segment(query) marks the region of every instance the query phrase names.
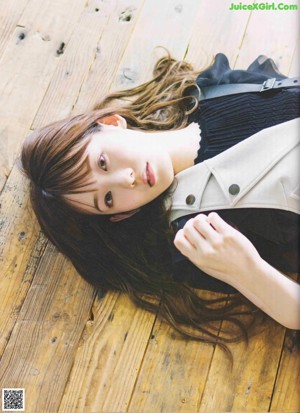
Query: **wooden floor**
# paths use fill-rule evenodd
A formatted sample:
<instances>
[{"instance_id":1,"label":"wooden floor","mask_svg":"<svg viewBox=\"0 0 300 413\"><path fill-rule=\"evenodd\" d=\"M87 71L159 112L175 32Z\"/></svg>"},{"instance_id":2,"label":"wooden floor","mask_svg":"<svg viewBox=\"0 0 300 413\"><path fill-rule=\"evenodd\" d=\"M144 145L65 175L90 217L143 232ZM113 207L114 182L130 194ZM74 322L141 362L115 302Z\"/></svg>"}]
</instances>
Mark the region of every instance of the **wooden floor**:
<instances>
[{"instance_id":1,"label":"wooden floor","mask_svg":"<svg viewBox=\"0 0 300 413\"><path fill-rule=\"evenodd\" d=\"M130 87L150 78L152 64L162 53L154 47L163 45L177 58L185 58L200 69L210 62L214 54L220 51L226 53L233 67L246 68L260 53L272 56L284 74L296 75L299 61L296 52L299 11L229 11L230 0L0 0L0 191L0 266L0 388L26 388L26 412L38 413L107 412L299 412L300 353L295 335L270 320L266 320L264 331L252 339L247 347L243 344L230 346L234 356L233 370L222 352L210 346L180 339L173 334L170 328L151 315L134 307L125 296L111 294L97 300L94 289L80 278L69 263L42 236L29 205L26 181L19 173L15 161L24 137L32 130L53 120L87 110L110 90Z\"/></svg>"}]
</instances>

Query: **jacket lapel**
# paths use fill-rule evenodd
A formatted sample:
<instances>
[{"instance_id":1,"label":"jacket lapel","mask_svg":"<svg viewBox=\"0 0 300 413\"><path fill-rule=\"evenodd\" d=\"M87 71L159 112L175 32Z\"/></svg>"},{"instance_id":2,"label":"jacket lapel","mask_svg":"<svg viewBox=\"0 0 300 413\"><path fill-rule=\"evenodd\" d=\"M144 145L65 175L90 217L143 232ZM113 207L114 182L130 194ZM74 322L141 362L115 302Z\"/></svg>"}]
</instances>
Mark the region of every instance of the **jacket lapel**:
<instances>
[{"instance_id":1,"label":"jacket lapel","mask_svg":"<svg viewBox=\"0 0 300 413\"><path fill-rule=\"evenodd\" d=\"M203 210L209 210L210 206L208 203L204 209L201 201L205 191L205 199L211 199L211 206L218 204L226 205L223 208L233 208L268 173L281 159L299 143L300 118L298 118L263 130L225 151L217 156L185 170L176 175L176 186L172 198L172 207L173 213L172 220L187 214ZM229 189L233 184L238 186L239 190L238 194L231 194ZM208 183L212 176L215 178L216 184L215 183L212 190L209 186ZM189 194L194 196L194 201L191 205L187 202Z\"/></svg>"}]
</instances>

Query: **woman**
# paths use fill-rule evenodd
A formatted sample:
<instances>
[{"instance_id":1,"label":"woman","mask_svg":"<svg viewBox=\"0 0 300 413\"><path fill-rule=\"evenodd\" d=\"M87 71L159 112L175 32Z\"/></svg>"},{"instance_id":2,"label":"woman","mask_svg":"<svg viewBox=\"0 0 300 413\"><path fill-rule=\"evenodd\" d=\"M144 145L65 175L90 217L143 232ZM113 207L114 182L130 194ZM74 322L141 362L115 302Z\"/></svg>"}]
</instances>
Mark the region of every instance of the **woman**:
<instances>
[{"instance_id":1,"label":"woman","mask_svg":"<svg viewBox=\"0 0 300 413\"><path fill-rule=\"evenodd\" d=\"M274 77L282 81L286 78L279 73L271 60L260 57L245 71L232 71L224 55L218 54L213 65L199 75L187 63L177 62L168 56L157 61L152 80L134 89L112 94L102 101L94 111L65 120L59 121L33 132L25 141L21 157L23 169L29 178L32 204L40 224L47 237L68 257L82 276L103 291L114 290L126 292L136 304L156 313L185 336L227 347L226 343L239 340L244 336L256 313L243 297L237 294L207 301L189 287L195 287L224 292L236 293L236 286L246 296L275 319L291 328L299 328L299 320L294 315L299 307L296 284L282 275L273 267L260 257L250 241L216 214L187 216L174 220L170 226L170 210L166 206L175 190L172 185L175 175L186 171L196 163L200 164L230 151L264 128L287 122L299 116L299 88L289 86L262 94L250 92L218 96L198 102L198 90L210 93L206 87L216 84L258 84ZM267 209L236 209L229 217L229 223L243 230L243 216L253 220L259 228L262 214L269 219L265 225L272 233L275 219L281 232L287 231L284 241L278 244L272 240L266 240L268 251L276 245L275 257L281 254L280 269L295 270L297 250L294 226L299 221L296 212ZM260 278L274 289L276 294L282 291L284 306L277 310L277 304L253 290L251 286L251 275L247 271L250 262L255 269L255 280ZM254 233L252 241L264 252L264 236ZM229 329L218 336L219 322L222 318L228 320ZM188 259L173 250L173 241L176 230L175 245ZM219 279L208 278L201 269ZM230 210L218 211L225 218ZM280 314L288 305L288 316ZM246 227L244 231L251 240L251 234ZM201 130L201 139L199 147L199 123ZM236 256L234 265L229 257Z\"/></svg>"}]
</instances>

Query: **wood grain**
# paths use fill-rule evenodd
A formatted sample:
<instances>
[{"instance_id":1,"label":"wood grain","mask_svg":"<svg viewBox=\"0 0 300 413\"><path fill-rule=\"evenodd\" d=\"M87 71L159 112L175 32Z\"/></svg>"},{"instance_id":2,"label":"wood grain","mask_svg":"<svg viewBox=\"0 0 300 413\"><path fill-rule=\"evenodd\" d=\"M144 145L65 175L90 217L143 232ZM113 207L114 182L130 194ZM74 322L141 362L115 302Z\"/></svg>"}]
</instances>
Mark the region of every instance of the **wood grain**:
<instances>
[{"instance_id":1,"label":"wood grain","mask_svg":"<svg viewBox=\"0 0 300 413\"><path fill-rule=\"evenodd\" d=\"M0 14L1 18L0 33L0 59L5 50L6 47L22 13L29 0L13 0L8 2L4 1L0 2Z\"/></svg>"},{"instance_id":2,"label":"wood grain","mask_svg":"<svg viewBox=\"0 0 300 413\"><path fill-rule=\"evenodd\" d=\"M1 224L0 227L0 258L1 266L0 289L1 293L0 308L0 329L1 333L0 338L0 355L2 354L9 340L16 321L31 284L35 271L46 245L46 241L40 233L39 228L29 204L28 195L28 188L25 180L15 166L0 197Z\"/></svg>"},{"instance_id":3,"label":"wood grain","mask_svg":"<svg viewBox=\"0 0 300 413\"><path fill-rule=\"evenodd\" d=\"M71 113L76 102L84 80L88 74L91 67L99 51L97 47L99 41L107 25L108 20L114 9L115 2L108 1L94 0L88 4L81 15L73 33L64 49L64 53L62 54L56 67L48 87L33 123L32 128L35 129L49 122L68 117Z\"/></svg>"},{"instance_id":4,"label":"wood grain","mask_svg":"<svg viewBox=\"0 0 300 413\"><path fill-rule=\"evenodd\" d=\"M101 301L96 301L92 309L93 321L87 323L81 342L76 355L71 375L69 379L59 412L82 411L86 412L103 411L126 411L146 349L154 320L154 316L136 308L124 295L120 296L109 294Z\"/></svg>"},{"instance_id":5,"label":"wood grain","mask_svg":"<svg viewBox=\"0 0 300 413\"><path fill-rule=\"evenodd\" d=\"M230 346L233 356L234 363L231 371L228 360L224 359L224 354L218 349L216 349L207 380L205 389L199 409L200 412L228 411L243 412L268 411L274 384L276 377L278 365L280 361L281 351L284 338L284 329L270 319L265 321L263 327L259 329L260 333L250 338L248 347L243 343Z\"/></svg>"},{"instance_id":6,"label":"wood grain","mask_svg":"<svg viewBox=\"0 0 300 413\"><path fill-rule=\"evenodd\" d=\"M300 345L299 332L289 330L286 334L281 361L277 378L271 403L270 412L297 412L300 408Z\"/></svg>"},{"instance_id":7,"label":"wood grain","mask_svg":"<svg viewBox=\"0 0 300 413\"><path fill-rule=\"evenodd\" d=\"M252 11L251 17L246 31L243 40L237 61L237 65L241 67L246 67L259 55L265 55L272 58L282 73L288 73L295 48L295 43L298 36L298 21L299 17L298 12L292 11L268 10L262 11Z\"/></svg>"},{"instance_id":8,"label":"wood grain","mask_svg":"<svg viewBox=\"0 0 300 413\"><path fill-rule=\"evenodd\" d=\"M203 69L210 64L214 56L220 52L224 53L228 58L232 67L234 67L245 33L249 19L251 15L250 11L237 14L232 13L229 9L230 2L226 0L221 0L209 2L205 0L201 0L201 4L198 12L189 43L186 59L192 63L196 69ZM208 17L213 15L213 19Z\"/></svg>"},{"instance_id":9,"label":"wood grain","mask_svg":"<svg viewBox=\"0 0 300 413\"><path fill-rule=\"evenodd\" d=\"M132 411L151 412L155 411L166 412L172 411L181 412L194 412L196 411L203 392L209 371L211 361L214 351L213 346L199 343L194 341L183 339L173 332L171 328L165 324L158 322L155 325L141 369L128 411Z\"/></svg>"},{"instance_id":10,"label":"wood grain","mask_svg":"<svg viewBox=\"0 0 300 413\"><path fill-rule=\"evenodd\" d=\"M26 403L26 412L50 412L57 411L64 387L74 360L74 351L77 347L86 321L88 317L92 300L94 296L94 289L76 275L70 263L59 254L53 246L48 245L40 265L23 303L14 328L1 359L1 366L0 383L1 387L25 387L28 395Z\"/></svg>"},{"instance_id":11,"label":"wood grain","mask_svg":"<svg viewBox=\"0 0 300 413\"><path fill-rule=\"evenodd\" d=\"M57 52L63 42L67 43L71 34L76 26L77 19L84 6L84 1L76 1L71 9L69 0L53 1L48 0L43 2L43 7L39 7L39 0L31 0L19 20L18 24L11 36L0 62L0 88L1 92L0 99L1 112L0 117L0 188L2 188L15 160L25 133L29 130L35 114L45 93L54 70L59 60ZM70 23L66 25L64 23L69 17Z\"/></svg>"},{"instance_id":12,"label":"wood grain","mask_svg":"<svg viewBox=\"0 0 300 413\"><path fill-rule=\"evenodd\" d=\"M298 27L299 12L251 11L231 12L229 1L185 0L78 0L14 0L0 3L0 192L0 387L24 387L26 391L26 413L140 411L217 412L286 412L299 411L300 354L297 337L268 319L263 326L263 331L251 338L247 348L243 343L230 346L234 357L233 370L223 352L210 346L182 339L168 326L154 316L135 307L126 296L110 293L103 298L96 298L96 291L80 278L72 266L42 235L29 204L27 180L19 173L15 160L27 132L55 119L87 111L109 91L131 87L150 78L155 60L164 53L156 46L165 46L175 58L187 58L198 70L209 64L216 52L226 52L232 67L244 69L261 53L273 57L283 73L299 76Z\"/></svg>"},{"instance_id":13,"label":"wood grain","mask_svg":"<svg viewBox=\"0 0 300 413\"><path fill-rule=\"evenodd\" d=\"M163 2L159 0L146 0L139 19L136 23L135 29L128 45L126 51L120 65L115 82L113 83L112 88L117 90L132 87L147 80L152 77L152 72L154 64L160 56L165 55L165 51L157 46L165 47L175 58L180 59L184 57L194 21L200 6L198 0L188 0L181 2L174 0Z\"/></svg>"},{"instance_id":14,"label":"wood grain","mask_svg":"<svg viewBox=\"0 0 300 413\"><path fill-rule=\"evenodd\" d=\"M115 7L109 16L105 29L98 41L93 62L83 83L72 114L77 114L93 108L99 101L103 99L108 92L114 91L113 84L116 78L119 68L120 62L127 48L128 43L134 31L139 18L140 13L143 8L144 0L124 0L121 2L116 2Z\"/></svg>"}]
</instances>

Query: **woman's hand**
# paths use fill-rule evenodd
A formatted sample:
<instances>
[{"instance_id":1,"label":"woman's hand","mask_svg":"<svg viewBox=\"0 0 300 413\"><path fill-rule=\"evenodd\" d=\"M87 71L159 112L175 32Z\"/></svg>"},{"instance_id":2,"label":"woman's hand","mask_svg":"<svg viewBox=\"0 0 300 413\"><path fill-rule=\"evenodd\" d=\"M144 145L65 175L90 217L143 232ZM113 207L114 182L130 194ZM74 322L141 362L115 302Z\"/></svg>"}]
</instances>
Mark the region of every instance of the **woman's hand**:
<instances>
[{"instance_id":1,"label":"woman's hand","mask_svg":"<svg viewBox=\"0 0 300 413\"><path fill-rule=\"evenodd\" d=\"M281 273L261 258L254 246L246 237L229 225L215 213L207 215L200 214L187 222L183 229L177 232L174 243L178 250L199 268L208 274L229 284L237 289L258 307L284 326L293 329L300 329L300 285Z\"/></svg>"},{"instance_id":2,"label":"woman's hand","mask_svg":"<svg viewBox=\"0 0 300 413\"><path fill-rule=\"evenodd\" d=\"M261 259L258 253L251 242L242 234L224 221L217 213L211 213L207 216L201 213L188 221L182 230L177 232L174 242L179 251L198 267L205 272L237 288L246 269L247 270Z\"/></svg>"}]
</instances>

